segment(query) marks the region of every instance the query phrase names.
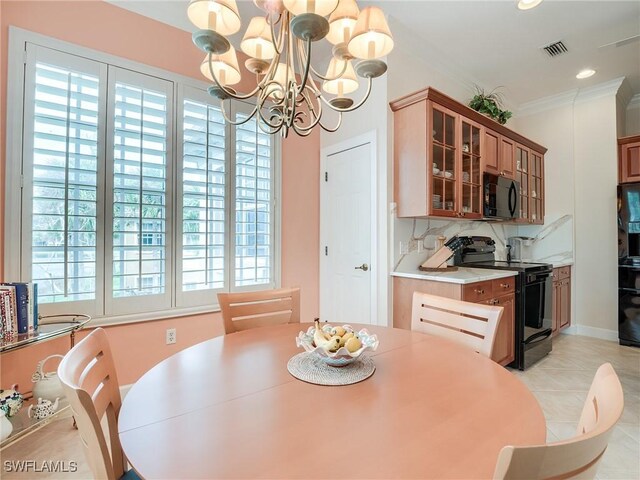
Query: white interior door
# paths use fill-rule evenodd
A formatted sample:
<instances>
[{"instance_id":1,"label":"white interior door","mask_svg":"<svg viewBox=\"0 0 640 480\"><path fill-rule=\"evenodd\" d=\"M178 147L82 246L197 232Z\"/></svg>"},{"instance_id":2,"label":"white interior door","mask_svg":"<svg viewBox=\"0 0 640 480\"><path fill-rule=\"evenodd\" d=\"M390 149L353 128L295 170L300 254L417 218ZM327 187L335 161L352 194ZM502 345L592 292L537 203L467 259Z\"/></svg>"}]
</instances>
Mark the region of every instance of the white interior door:
<instances>
[{"instance_id":1,"label":"white interior door","mask_svg":"<svg viewBox=\"0 0 640 480\"><path fill-rule=\"evenodd\" d=\"M334 323L375 323L372 318L371 299L375 271L372 243L375 233L372 219L376 208L372 199L373 181L372 143L367 143L326 155L324 159L324 175L321 188L321 248L320 311L322 320Z\"/></svg>"}]
</instances>

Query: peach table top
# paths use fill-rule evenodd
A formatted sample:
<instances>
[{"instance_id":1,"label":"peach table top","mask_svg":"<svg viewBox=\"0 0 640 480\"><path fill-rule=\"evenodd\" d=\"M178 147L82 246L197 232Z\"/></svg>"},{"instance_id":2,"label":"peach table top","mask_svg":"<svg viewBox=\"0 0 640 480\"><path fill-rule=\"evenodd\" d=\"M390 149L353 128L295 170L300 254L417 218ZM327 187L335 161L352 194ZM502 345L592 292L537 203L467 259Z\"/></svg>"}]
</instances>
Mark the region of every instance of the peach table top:
<instances>
[{"instance_id":1,"label":"peach table top","mask_svg":"<svg viewBox=\"0 0 640 480\"><path fill-rule=\"evenodd\" d=\"M309 325L292 324L249 330L209 340L179 352L151 369L132 387L125 399L119 417L120 440L128 460L143 479L250 478L421 478L491 478L499 450L505 445L545 443L545 418L535 398L513 374L483 356L447 340L403 330L371 326L366 327L379 336L380 346L373 356L377 370L371 378L355 385L336 387L309 385L290 376L286 366L289 358L299 352L294 337Z\"/></svg>"}]
</instances>

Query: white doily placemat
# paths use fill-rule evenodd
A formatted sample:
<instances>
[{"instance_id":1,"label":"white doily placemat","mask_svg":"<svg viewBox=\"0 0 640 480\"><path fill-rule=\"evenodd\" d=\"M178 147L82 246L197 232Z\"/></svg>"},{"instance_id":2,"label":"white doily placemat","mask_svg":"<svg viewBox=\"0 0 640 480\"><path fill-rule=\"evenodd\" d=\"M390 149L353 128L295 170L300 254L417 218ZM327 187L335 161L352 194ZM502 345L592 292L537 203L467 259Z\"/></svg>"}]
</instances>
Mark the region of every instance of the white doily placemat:
<instances>
[{"instance_id":1,"label":"white doily placemat","mask_svg":"<svg viewBox=\"0 0 640 480\"><path fill-rule=\"evenodd\" d=\"M290 374L299 379L305 382L319 385L334 386L338 386L354 384L362 381L370 377L375 371L375 365L372 359L366 355L361 355L357 360L350 364L340 367L332 367L323 362L320 357L312 353L302 352L292 357L287 364L287 368Z\"/></svg>"}]
</instances>

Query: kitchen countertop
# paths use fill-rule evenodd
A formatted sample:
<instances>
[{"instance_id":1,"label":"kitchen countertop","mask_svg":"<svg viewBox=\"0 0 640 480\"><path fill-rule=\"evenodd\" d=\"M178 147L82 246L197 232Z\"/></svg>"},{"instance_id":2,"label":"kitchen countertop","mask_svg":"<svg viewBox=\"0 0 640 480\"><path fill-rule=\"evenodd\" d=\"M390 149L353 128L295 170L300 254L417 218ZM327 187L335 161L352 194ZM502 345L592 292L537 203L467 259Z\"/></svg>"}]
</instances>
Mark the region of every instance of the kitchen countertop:
<instances>
[{"instance_id":1,"label":"kitchen countertop","mask_svg":"<svg viewBox=\"0 0 640 480\"><path fill-rule=\"evenodd\" d=\"M457 271L447 272L423 272L419 270L397 271L392 272L391 275L397 277L425 280L437 281L446 283L465 284L474 283L482 281L511 277L516 276L519 272L513 271L497 270L474 268L459 267Z\"/></svg>"},{"instance_id":2,"label":"kitchen countertop","mask_svg":"<svg viewBox=\"0 0 640 480\"><path fill-rule=\"evenodd\" d=\"M573 266L574 262L570 259L571 260L553 261L551 262L554 268L558 268L568 266Z\"/></svg>"}]
</instances>

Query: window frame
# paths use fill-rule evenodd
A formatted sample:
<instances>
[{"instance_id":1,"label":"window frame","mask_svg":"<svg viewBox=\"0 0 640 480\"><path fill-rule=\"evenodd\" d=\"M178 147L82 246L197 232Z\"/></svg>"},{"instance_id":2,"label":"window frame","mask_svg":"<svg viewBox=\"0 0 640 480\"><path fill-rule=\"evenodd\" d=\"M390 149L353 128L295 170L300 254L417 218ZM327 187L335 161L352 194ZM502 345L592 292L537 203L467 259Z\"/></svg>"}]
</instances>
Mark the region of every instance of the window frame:
<instances>
[{"instance_id":1,"label":"window frame","mask_svg":"<svg viewBox=\"0 0 640 480\"><path fill-rule=\"evenodd\" d=\"M28 111L24 102L28 75L27 66L31 60L27 53L27 45L31 44L98 64L105 68L120 68L174 83L173 98L168 107L172 112L168 119L172 125L168 130L167 141L173 144L167 151L167 167L175 170L168 177L168 188L177 193L168 197L173 205L167 207L167 221L173 221L173 227L167 226L167 242L173 246L166 252L173 257L168 262L167 283L170 306L164 310L146 311L137 307L113 312L108 309L107 286L103 283L106 273L96 275L96 300L85 301L83 311L93 316L92 325L97 326L158 320L219 311L216 294L218 290L204 290L209 301L201 302L179 297L182 290L182 275L177 266L182 254L181 245L182 228L178 222L181 218L182 202L178 200L178 182L181 178L182 158L181 154L183 94L186 88L206 93L209 84L199 80L15 27L9 26L7 92L6 148L4 226L4 281L28 281L30 273L25 270L25 263L31 264L30 243L23 247L23 229L31 233L31 228L22 229L30 210L23 203L22 192L29 192L28 168L24 169L26 160L23 154L28 142L23 143L26 133L23 123ZM281 283L282 256L281 251L281 201L282 142L279 136L273 136L273 151L272 206L274 218L271 224L273 243L271 250L272 262L272 283L248 287L234 288L229 251L232 229L227 227L225 243L226 291L255 290L278 287ZM112 252L107 251L105 229L112 230L107 224L112 202L109 197L114 191L107 192L105 174L110 167L106 164L113 155L104 147L98 159L106 163L99 167L98 182L103 192L97 196L102 205L98 210L98 239L102 251L97 250L97 271L106 272ZM81 302L41 303L41 313L46 314L68 313L78 310ZM234 225L229 214L230 188L235 188L235 160L232 166L227 162L225 203L226 221ZM99 139L112 145L114 140L108 138L107 125L112 125L112 120L107 115L107 122L99 128ZM113 78L106 76L100 85L101 107L107 109L107 79ZM230 131L229 144L235 144L235 129L227 125ZM194 74L199 72L196 64ZM104 263L100 266L101 257Z\"/></svg>"}]
</instances>

